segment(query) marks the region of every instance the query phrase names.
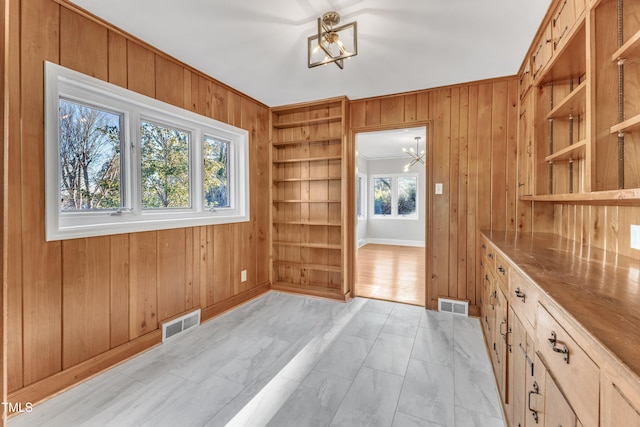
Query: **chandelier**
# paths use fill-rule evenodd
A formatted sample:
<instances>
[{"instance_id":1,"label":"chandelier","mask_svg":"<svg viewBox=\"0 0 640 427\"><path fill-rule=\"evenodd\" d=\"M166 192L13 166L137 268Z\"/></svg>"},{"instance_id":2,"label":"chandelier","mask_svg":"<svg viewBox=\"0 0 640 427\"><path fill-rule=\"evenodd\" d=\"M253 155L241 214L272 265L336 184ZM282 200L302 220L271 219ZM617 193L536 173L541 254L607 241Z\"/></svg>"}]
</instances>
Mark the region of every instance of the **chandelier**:
<instances>
[{"instance_id":1,"label":"chandelier","mask_svg":"<svg viewBox=\"0 0 640 427\"><path fill-rule=\"evenodd\" d=\"M340 22L340 15L336 12L332 11L326 13L317 20L317 34L308 37L308 67L310 68L334 62L341 70L344 67L343 60L357 55L357 21L337 27Z\"/></svg>"},{"instance_id":2,"label":"chandelier","mask_svg":"<svg viewBox=\"0 0 640 427\"><path fill-rule=\"evenodd\" d=\"M421 138L420 136L415 137L416 145L415 151L412 146L408 149L404 146L402 150L412 159L404 166L404 172L407 172L414 164L418 163L425 164L424 158L425 154L425 149L419 151L419 142Z\"/></svg>"}]
</instances>

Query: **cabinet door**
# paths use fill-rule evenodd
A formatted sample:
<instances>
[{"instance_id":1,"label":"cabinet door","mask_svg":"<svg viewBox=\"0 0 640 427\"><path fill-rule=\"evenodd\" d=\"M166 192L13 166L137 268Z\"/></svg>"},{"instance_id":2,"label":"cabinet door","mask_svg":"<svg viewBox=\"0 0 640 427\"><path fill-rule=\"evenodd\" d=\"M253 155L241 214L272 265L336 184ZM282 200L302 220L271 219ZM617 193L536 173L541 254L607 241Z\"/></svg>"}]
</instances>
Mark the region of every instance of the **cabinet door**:
<instances>
[{"instance_id":1,"label":"cabinet door","mask_svg":"<svg viewBox=\"0 0 640 427\"><path fill-rule=\"evenodd\" d=\"M552 21L552 36L554 41L553 46L554 50L558 50L566 43L567 37L576 20L574 0L561 0L558 5L554 13Z\"/></svg>"},{"instance_id":2,"label":"cabinet door","mask_svg":"<svg viewBox=\"0 0 640 427\"><path fill-rule=\"evenodd\" d=\"M539 39L537 39L535 43L536 47L532 55L532 61L533 75L534 79L538 77L540 71L544 68L551 58L553 54L551 30L551 23L549 23Z\"/></svg>"},{"instance_id":3,"label":"cabinet door","mask_svg":"<svg viewBox=\"0 0 640 427\"><path fill-rule=\"evenodd\" d=\"M558 388L558 387L548 371L546 372L545 389L545 425L549 426L568 427L576 427L576 417L565 397Z\"/></svg>"},{"instance_id":4,"label":"cabinet door","mask_svg":"<svg viewBox=\"0 0 640 427\"><path fill-rule=\"evenodd\" d=\"M546 392L545 388L546 374L546 368L540 359L537 353L533 353L533 368L531 377L527 376L528 380L526 389L527 393L525 425L528 426L545 427L545 416Z\"/></svg>"},{"instance_id":5,"label":"cabinet door","mask_svg":"<svg viewBox=\"0 0 640 427\"><path fill-rule=\"evenodd\" d=\"M509 309L509 320L511 331L511 346L512 350L509 356L509 372L508 376L509 384L509 394L511 405L511 425L515 427L525 427L526 413L526 377L528 373L527 348L526 332L520 320L515 314L511 306Z\"/></svg>"},{"instance_id":6,"label":"cabinet door","mask_svg":"<svg viewBox=\"0 0 640 427\"><path fill-rule=\"evenodd\" d=\"M520 104L520 122L518 144L517 150L518 162L518 195L534 195L533 182L534 158L533 155L533 112L534 108L533 101L533 97L530 91Z\"/></svg>"},{"instance_id":7,"label":"cabinet door","mask_svg":"<svg viewBox=\"0 0 640 427\"><path fill-rule=\"evenodd\" d=\"M508 330L507 313L508 307L506 297L498 285L496 288L495 316L494 339L495 367L496 375L499 390L501 398L504 403L508 403L507 394L507 340Z\"/></svg>"},{"instance_id":8,"label":"cabinet door","mask_svg":"<svg viewBox=\"0 0 640 427\"><path fill-rule=\"evenodd\" d=\"M602 404L601 427L638 426L640 426L640 413L638 406L640 403L640 396L634 395L629 392L625 393L615 384L611 381L604 381L602 387Z\"/></svg>"}]
</instances>

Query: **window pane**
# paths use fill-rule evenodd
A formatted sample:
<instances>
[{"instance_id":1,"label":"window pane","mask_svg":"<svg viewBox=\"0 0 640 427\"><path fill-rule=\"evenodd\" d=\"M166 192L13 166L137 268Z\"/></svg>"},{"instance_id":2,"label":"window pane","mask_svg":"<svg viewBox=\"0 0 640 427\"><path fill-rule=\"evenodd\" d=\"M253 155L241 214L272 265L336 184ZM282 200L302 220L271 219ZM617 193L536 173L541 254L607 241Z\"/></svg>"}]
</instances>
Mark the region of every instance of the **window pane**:
<instances>
[{"instance_id":1,"label":"window pane","mask_svg":"<svg viewBox=\"0 0 640 427\"><path fill-rule=\"evenodd\" d=\"M99 109L95 107L79 104L61 99L59 103L60 197L60 210L65 211L78 211L108 209L114 209L121 206L121 172L120 155L121 115Z\"/></svg>"},{"instance_id":2,"label":"window pane","mask_svg":"<svg viewBox=\"0 0 640 427\"><path fill-rule=\"evenodd\" d=\"M398 177L398 202L397 207L398 211L398 215L416 215L416 197L417 177Z\"/></svg>"},{"instance_id":3,"label":"window pane","mask_svg":"<svg viewBox=\"0 0 640 427\"><path fill-rule=\"evenodd\" d=\"M391 178L374 178L374 215L391 215L392 193L391 187L392 183Z\"/></svg>"},{"instance_id":4,"label":"window pane","mask_svg":"<svg viewBox=\"0 0 640 427\"><path fill-rule=\"evenodd\" d=\"M363 216L362 207L362 188L363 182L362 177L358 177L357 180L357 202L356 200L357 206L357 214L358 218Z\"/></svg>"},{"instance_id":5,"label":"window pane","mask_svg":"<svg viewBox=\"0 0 640 427\"><path fill-rule=\"evenodd\" d=\"M141 147L142 205L143 209L166 208L186 208L191 207L189 181L189 145L190 133L146 121L141 121Z\"/></svg>"},{"instance_id":6,"label":"window pane","mask_svg":"<svg viewBox=\"0 0 640 427\"><path fill-rule=\"evenodd\" d=\"M207 208L224 207L229 207L229 180L228 176L229 164L229 142L220 140L210 137L205 137L203 144L203 151L204 167L203 171L204 177L204 204Z\"/></svg>"}]
</instances>

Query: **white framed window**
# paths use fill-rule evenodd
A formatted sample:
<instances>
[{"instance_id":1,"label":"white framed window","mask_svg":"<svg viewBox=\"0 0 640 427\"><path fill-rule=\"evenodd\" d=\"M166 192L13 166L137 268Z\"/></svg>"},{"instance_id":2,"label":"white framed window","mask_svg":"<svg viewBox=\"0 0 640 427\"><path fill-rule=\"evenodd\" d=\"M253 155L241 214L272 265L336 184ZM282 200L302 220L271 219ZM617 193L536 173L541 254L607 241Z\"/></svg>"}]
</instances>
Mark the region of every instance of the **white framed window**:
<instances>
[{"instance_id":1,"label":"white framed window","mask_svg":"<svg viewBox=\"0 0 640 427\"><path fill-rule=\"evenodd\" d=\"M367 175L362 173L358 173L356 181L356 206L357 216L359 220L366 219L367 215Z\"/></svg>"},{"instance_id":2,"label":"white framed window","mask_svg":"<svg viewBox=\"0 0 640 427\"><path fill-rule=\"evenodd\" d=\"M382 174L382 175L371 175L371 191L370 195L372 216L376 218L413 219L418 219L418 174Z\"/></svg>"},{"instance_id":3,"label":"white framed window","mask_svg":"<svg viewBox=\"0 0 640 427\"><path fill-rule=\"evenodd\" d=\"M247 131L188 111L45 61L45 158L46 240L56 240L152 230L249 221L249 156Z\"/></svg>"}]
</instances>

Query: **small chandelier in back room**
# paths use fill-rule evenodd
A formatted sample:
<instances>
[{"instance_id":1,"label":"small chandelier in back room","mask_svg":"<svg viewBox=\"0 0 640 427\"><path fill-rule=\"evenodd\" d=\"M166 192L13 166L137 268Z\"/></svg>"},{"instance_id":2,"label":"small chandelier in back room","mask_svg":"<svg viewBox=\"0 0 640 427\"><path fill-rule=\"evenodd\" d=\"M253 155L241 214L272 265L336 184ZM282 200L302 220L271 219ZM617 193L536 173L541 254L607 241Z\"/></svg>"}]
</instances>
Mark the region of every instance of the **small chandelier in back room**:
<instances>
[{"instance_id":1,"label":"small chandelier in back room","mask_svg":"<svg viewBox=\"0 0 640 427\"><path fill-rule=\"evenodd\" d=\"M425 164L424 158L425 154L425 149L419 151L419 142L421 138L420 136L415 137L416 143L416 147L414 151L413 147L407 148L403 147L402 151L411 157L411 160L406 164L404 168L404 172L407 172L414 164L418 163Z\"/></svg>"},{"instance_id":2,"label":"small chandelier in back room","mask_svg":"<svg viewBox=\"0 0 640 427\"><path fill-rule=\"evenodd\" d=\"M357 21L337 27L340 21L340 15L336 12L331 11L324 14L317 22L318 26L317 30L317 34L308 37L308 66L309 68L334 62L339 68L343 69L344 65L343 60L357 55Z\"/></svg>"}]
</instances>

